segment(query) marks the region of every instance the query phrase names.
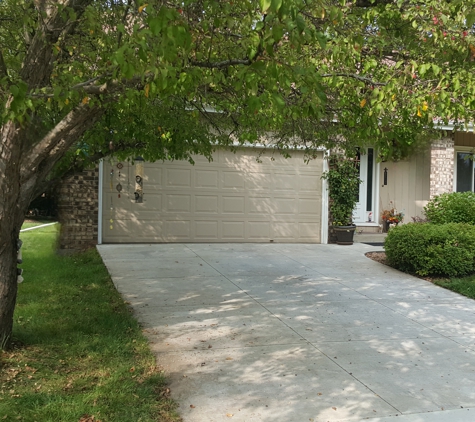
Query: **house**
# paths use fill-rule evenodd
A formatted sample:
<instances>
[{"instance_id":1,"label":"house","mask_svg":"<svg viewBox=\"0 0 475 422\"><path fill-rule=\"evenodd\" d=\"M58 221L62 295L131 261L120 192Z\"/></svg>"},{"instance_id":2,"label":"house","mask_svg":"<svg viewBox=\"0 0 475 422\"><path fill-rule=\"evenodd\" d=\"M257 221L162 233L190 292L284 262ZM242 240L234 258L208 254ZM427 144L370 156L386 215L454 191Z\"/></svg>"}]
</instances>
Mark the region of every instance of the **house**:
<instances>
[{"instance_id":1,"label":"house","mask_svg":"<svg viewBox=\"0 0 475 422\"><path fill-rule=\"evenodd\" d=\"M195 165L182 161L146 163L138 161L133 162L103 161L97 170L71 179L61 188L59 218L63 225L61 248L74 248L96 243L203 242L247 242L328 243L328 194L325 181L320 178L326 168L325 151L320 151L315 159L306 164L303 151L295 151L289 159L254 148L240 148L236 152L218 149L211 162L202 157L195 157ZM370 148L360 156L360 176L363 181L360 187L359 201L354 213L355 224L365 231L379 231L381 211L392 203L405 214L405 222L410 222L412 217L421 216L423 208L432 197L441 193L474 189L474 165L469 158L475 146L475 134L467 132L453 132L451 127L443 127L450 135L435 141L425 150L413 155L409 160L394 162L378 162L376 150Z\"/></svg>"}]
</instances>

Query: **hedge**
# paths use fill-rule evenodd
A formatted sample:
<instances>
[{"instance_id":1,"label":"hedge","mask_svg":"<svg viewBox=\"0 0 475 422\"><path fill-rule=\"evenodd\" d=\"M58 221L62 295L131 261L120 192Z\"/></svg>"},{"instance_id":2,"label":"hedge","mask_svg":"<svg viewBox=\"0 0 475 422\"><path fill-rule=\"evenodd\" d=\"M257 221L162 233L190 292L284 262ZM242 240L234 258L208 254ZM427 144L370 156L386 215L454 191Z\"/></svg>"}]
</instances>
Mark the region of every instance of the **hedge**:
<instances>
[{"instance_id":1,"label":"hedge","mask_svg":"<svg viewBox=\"0 0 475 422\"><path fill-rule=\"evenodd\" d=\"M466 223L475 225L475 192L454 192L452 193L447 193L437 196L428 203L424 209L424 213L429 221L434 224L461 223Z\"/></svg>"},{"instance_id":2,"label":"hedge","mask_svg":"<svg viewBox=\"0 0 475 422\"><path fill-rule=\"evenodd\" d=\"M384 245L388 261L391 266L400 270L421 275L460 276L475 273L475 226L464 223L453 223L438 225L428 223L418 224L411 223L392 228L388 234Z\"/></svg>"}]
</instances>

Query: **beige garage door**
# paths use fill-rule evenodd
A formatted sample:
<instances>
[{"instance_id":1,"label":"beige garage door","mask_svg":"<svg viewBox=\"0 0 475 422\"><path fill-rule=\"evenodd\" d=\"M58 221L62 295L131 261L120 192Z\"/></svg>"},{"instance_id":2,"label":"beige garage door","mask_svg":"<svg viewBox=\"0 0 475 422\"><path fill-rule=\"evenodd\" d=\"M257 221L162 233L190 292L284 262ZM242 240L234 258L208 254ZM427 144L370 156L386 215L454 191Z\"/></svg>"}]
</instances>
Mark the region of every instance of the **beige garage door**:
<instances>
[{"instance_id":1,"label":"beige garage door","mask_svg":"<svg viewBox=\"0 0 475 422\"><path fill-rule=\"evenodd\" d=\"M196 157L194 166L185 161L145 163L143 183L144 203L136 203L134 198L136 166L125 162L118 166L116 162L104 164L103 201L103 243L156 242L305 242L319 243L321 238L321 184L322 157L305 165L302 153L294 153L292 158L261 156L261 162L255 161L260 151L253 149L242 149L235 154L228 151L217 151L211 163L202 157ZM122 188L119 198L118 183Z\"/></svg>"}]
</instances>

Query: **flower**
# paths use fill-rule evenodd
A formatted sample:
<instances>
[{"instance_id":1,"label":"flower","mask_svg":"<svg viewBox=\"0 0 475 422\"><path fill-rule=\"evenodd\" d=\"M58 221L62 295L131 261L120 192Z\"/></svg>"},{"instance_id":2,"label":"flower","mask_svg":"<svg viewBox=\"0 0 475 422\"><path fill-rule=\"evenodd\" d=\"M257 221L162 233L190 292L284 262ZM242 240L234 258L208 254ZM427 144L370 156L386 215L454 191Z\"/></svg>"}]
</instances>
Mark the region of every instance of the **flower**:
<instances>
[{"instance_id":1,"label":"flower","mask_svg":"<svg viewBox=\"0 0 475 422\"><path fill-rule=\"evenodd\" d=\"M394 204L391 200L389 204L390 208L388 209L383 210L382 215L382 217L381 215L383 221L387 221L390 223L396 223L396 224L403 221L404 215L402 212L398 212L396 208L395 209Z\"/></svg>"}]
</instances>

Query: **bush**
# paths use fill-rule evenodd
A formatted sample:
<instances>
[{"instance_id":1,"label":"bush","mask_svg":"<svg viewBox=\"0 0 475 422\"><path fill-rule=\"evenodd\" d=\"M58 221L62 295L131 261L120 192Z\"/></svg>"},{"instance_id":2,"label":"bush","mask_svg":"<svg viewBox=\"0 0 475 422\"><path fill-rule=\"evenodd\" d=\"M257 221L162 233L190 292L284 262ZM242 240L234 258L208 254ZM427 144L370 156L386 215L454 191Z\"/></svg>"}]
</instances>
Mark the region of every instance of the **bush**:
<instances>
[{"instance_id":1,"label":"bush","mask_svg":"<svg viewBox=\"0 0 475 422\"><path fill-rule=\"evenodd\" d=\"M415 273L422 276L428 275L459 276L475 273L475 226L463 223L451 223L442 225L426 224L409 224L392 228L389 232L385 241L385 250L389 264L395 268L406 272Z\"/></svg>"},{"instance_id":2,"label":"bush","mask_svg":"<svg viewBox=\"0 0 475 422\"><path fill-rule=\"evenodd\" d=\"M429 221L434 224L461 223L466 223L475 225L475 192L455 192L453 193L448 193L437 196L431 201L427 205L424 210L426 216Z\"/></svg>"}]
</instances>

